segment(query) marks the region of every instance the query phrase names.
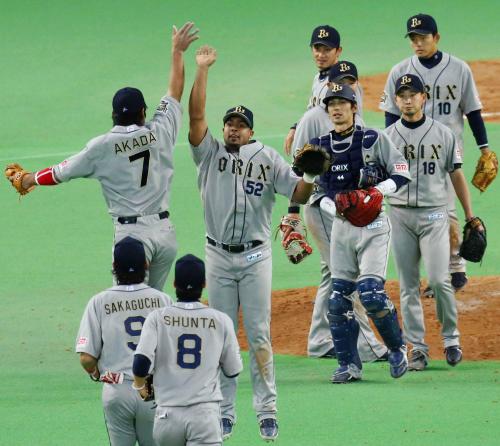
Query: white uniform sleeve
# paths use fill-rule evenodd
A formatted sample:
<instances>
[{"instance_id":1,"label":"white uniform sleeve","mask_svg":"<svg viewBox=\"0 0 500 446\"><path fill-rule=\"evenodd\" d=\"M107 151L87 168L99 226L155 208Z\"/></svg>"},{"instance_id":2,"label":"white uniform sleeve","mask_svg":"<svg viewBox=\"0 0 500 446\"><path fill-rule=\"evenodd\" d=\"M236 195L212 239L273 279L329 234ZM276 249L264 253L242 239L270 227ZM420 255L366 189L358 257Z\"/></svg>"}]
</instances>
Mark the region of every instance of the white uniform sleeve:
<instances>
[{"instance_id":1,"label":"white uniform sleeve","mask_svg":"<svg viewBox=\"0 0 500 446\"><path fill-rule=\"evenodd\" d=\"M154 365L155 356L158 340L158 327L157 320L160 310L155 310L148 315L144 323L141 333L140 339L137 347L135 353L136 355L139 354L146 356L150 360L152 365Z\"/></svg>"},{"instance_id":2,"label":"white uniform sleeve","mask_svg":"<svg viewBox=\"0 0 500 446\"><path fill-rule=\"evenodd\" d=\"M378 131L379 134L378 139L375 144L376 155L380 162L385 168L389 176L398 175L411 180L411 176L409 171L408 164L402 153L397 148L384 131Z\"/></svg>"},{"instance_id":3,"label":"white uniform sleeve","mask_svg":"<svg viewBox=\"0 0 500 446\"><path fill-rule=\"evenodd\" d=\"M102 333L99 315L98 302L95 296L88 303L81 320L79 330L76 341L76 346L75 351L78 353L86 353L98 359L100 357L102 349Z\"/></svg>"},{"instance_id":4,"label":"white uniform sleeve","mask_svg":"<svg viewBox=\"0 0 500 446\"><path fill-rule=\"evenodd\" d=\"M382 110L400 116L400 111L395 102L395 83L397 79L396 72L396 67L393 67L390 72L385 85L383 94L380 101L379 108Z\"/></svg>"},{"instance_id":5,"label":"white uniform sleeve","mask_svg":"<svg viewBox=\"0 0 500 446\"><path fill-rule=\"evenodd\" d=\"M102 145L98 142L103 138L101 137L92 139L83 150L53 167L55 176L58 182L66 182L76 178L90 178L94 177L99 159L103 154Z\"/></svg>"},{"instance_id":6,"label":"white uniform sleeve","mask_svg":"<svg viewBox=\"0 0 500 446\"><path fill-rule=\"evenodd\" d=\"M463 162L460 149L456 137L450 130L446 135L447 145L450 148L447 154L446 164L446 168L448 172L452 172L455 168L455 164L462 164Z\"/></svg>"},{"instance_id":7,"label":"white uniform sleeve","mask_svg":"<svg viewBox=\"0 0 500 446\"><path fill-rule=\"evenodd\" d=\"M232 321L225 313L223 318L225 331L224 345L221 353L220 364L224 374L227 376L234 376L238 374L242 371L243 367L239 346Z\"/></svg>"},{"instance_id":8,"label":"white uniform sleeve","mask_svg":"<svg viewBox=\"0 0 500 446\"><path fill-rule=\"evenodd\" d=\"M273 150L274 158L274 188L276 192L287 197L287 198L291 199L293 195L298 182L300 181L300 178L295 174L290 166L277 152Z\"/></svg>"},{"instance_id":9,"label":"white uniform sleeve","mask_svg":"<svg viewBox=\"0 0 500 446\"><path fill-rule=\"evenodd\" d=\"M201 143L197 146L190 145L191 149L192 156L196 166L199 166L202 162L205 159L212 153L217 150L218 146L218 142L212 135L209 129L208 129Z\"/></svg>"},{"instance_id":10,"label":"white uniform sleeve","mask_svg":"<svg viewBox=\"0 0 500 446\"><path fill-rule=\"evenodd\" d=\"M460 107L464 114L467 114L473 111L482 109L482 105L480 101L479 96L476 85L474 81L472 72L469 66L464 62L462 78L462 93L460 103Z\"/></svg>"},{"instance_id":11,"label":"white uniform sleeve","mask_svg":"<svg viewBox=\"0 0 500 446\"><path fill-rule=\"evenodd\" d=\"M165 96L161 99L160 103L156 109L151 122L152 126L158 131L164 134L166 138L170 143L172 147L175 146L182 120L182 106L177 100L169 96Z\"/></svg>"},{"instance_id":12,"label":"white uniform sleeve","mask_svg":"<svg viewBox=\"0 0 500 446\"><path fill-rule=\"evenodd\" d=\"M318 119L315 119L314 115L307 111L301 118L297 125L296 131L294 136L293 145L293 154L295 155L298 149L302 148L306 144L310 142L310 140L321 135L320 131L321 132Z\"/></svg>"}]
</instances>

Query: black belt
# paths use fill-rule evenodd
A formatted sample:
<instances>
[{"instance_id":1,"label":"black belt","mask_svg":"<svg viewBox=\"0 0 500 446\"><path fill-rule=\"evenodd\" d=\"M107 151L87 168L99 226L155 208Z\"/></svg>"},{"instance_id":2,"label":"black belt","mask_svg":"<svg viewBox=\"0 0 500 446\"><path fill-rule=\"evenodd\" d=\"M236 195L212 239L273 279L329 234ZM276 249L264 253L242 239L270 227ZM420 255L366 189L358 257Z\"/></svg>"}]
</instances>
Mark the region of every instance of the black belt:
<instances>
[{"instance_id":1,"label":"black belt","mask_svg":"<svg viewBox=\"0 0 500 446\"><path fill-rule=\"evenodd\" d=\"M254 240L243 244L232 244L218 243L213 239L207 236L207 240L210 245L215 246L220 246L222 249L231 253L240 253L246 250L251 249L260 245L264 243L258 240Z\"/></svg>"},{"instance_id":2,"label":"black belt","mask_svg":"<svg viewBox=\"0 0 500 446\"><path fill-rule=\"evenodd\" d=\"M125 217L118 217L117 221L122 224L137 224L137 219L141 216L127 216ZM164 211L157 214L159 218L160 219L164 219L169 218L169 211Z\"/></svg>"}]
</instances>

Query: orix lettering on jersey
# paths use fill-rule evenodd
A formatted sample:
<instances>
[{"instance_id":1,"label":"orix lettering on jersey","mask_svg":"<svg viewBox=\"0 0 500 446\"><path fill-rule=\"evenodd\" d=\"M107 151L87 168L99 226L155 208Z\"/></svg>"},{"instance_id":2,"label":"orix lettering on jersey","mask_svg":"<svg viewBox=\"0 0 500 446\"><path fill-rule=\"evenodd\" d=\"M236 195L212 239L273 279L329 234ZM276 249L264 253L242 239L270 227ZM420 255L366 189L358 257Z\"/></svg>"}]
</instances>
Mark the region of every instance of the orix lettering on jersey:
<instances>
[{"instance_id":1,"label":"orix lettering on jersey","mask_svg":"<svg viewBox=\"0 0 500 446\"><path fill-rule=\"evenodd\" d=\"M457 91L456 93L457 85L436 85L435 88L434 98L438 100L457 100ZM429 84L424 84L425 91L427 99L431 99L432 97L431 92L432 86L428 85Z\"/></svg>"},{"instance_id":2,"label":"orix lettering on jersey","mask_svg":"<svg viewBox=\"0 0 500 446\"><path fill-rule=\"evenodd\" d=\"M271 169L271 166L260 163L255 163L252 161L248 162L245 168L245 161L241 159L231 158L223 156L218 159L218 168L219 172L230 171L233 175L237 175L241 176L245 174L246 178L259 180L264 182L268 182L268 174Z\"/></svg>"},{"instance_id":3,"label":"orix lettering on jersey","mask_svg":"<svg viewBox=\"0 0 500 446\"><path fill-rule=\"evenodd\" d=\"M118 312L122 312L148 308L159 308L162 306L158 297L154 298L146 298L134 300L117 301L104 305L105 314L108 315Z\"/></svg>"},{"instance_id":4,"label":"orix lettering on jersey","mask_svg":"<svg viewBox=\"0 0 500 446\"><path fill-rule=\"evenodd\" d=\"M120 141L114 145L115 154L121 153L125 153L129 151L137 150L152 143L157 141L157 139L153 132L150 131L148 134L140 136L136 138L135 137Z\"/></svg>"},{"instance_id":5,"label":"orix lettering on jersey","mask_svg":"<svg viewBox=\"0 0 500 446\"><path fill-rule=\"evenodd\" d=\"M165 324L173 327L192 328L200 328L217 329L215 322L213 318L201 317L191 317L177 316L165 315L163 319L164 319Z\"/></svg>"},{"instance_id":6,"label":"orix lettering on jersey","mask_svg":"<svg viewBox=\"0 0 500 446\"><path fill-rule=\"evenodd\" d=\"M440 153L442 148L441 144L428 144L427 146L422 143L418 149L412 144L407 144L403 146L403 152L405 159L410 160L414 160L418 158L423 159L433 159L440 160Z\"/></svg>"}]
</instances>

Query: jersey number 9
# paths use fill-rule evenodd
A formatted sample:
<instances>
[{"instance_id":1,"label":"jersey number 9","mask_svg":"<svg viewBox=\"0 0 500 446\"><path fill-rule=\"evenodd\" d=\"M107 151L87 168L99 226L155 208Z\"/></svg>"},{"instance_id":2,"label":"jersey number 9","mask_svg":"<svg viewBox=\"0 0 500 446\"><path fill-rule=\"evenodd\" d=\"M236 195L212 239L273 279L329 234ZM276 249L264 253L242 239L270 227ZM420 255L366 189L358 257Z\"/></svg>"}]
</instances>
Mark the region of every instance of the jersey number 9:
<instances>
[{"instance_id":1,"label":"jersey number 9","mask_svg":"<svg viewBox=\"0 0 500 446\"><path fill-rule=\"evenodd\" d=\"M125 330L128 335L136 337L140 337L145 318L142 316L132 316L127 318L124 322ZM135 351L137 347L137 344L133 342L127 342L127 346L132 350ZM140 324L140 328L134 328L133 324L135 324L135 327Z\"/></svg>"}]
</instances>

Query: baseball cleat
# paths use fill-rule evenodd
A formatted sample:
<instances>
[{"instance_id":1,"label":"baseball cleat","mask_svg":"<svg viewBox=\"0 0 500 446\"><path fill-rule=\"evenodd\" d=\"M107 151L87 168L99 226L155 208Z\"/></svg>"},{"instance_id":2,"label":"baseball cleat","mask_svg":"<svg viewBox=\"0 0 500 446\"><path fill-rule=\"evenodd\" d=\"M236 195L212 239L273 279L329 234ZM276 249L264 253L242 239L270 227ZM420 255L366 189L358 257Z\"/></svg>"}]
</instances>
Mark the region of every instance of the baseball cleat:
<instances>
[{"instance_id":1,"label":"baseball cleat","mask_svg":"<svg viewBox=\"0 0 500 446\"><path fill-rule=\"evenodd\" d=\"M456 345L454 346L446 347L444 351L445 353L447 363L451 366L455 366L460 362L462 361L462 357L463 355L460 346Z\"/></svg>"},{"instance_id":2,"label":"baseball cleat","mask_svg":"<svg viewBox=\"0 0 500 446\"><path fill-rule=\"evenodd\" d=\"M259 423L260 432L261 438L268 442L273 441L277 438L278 434L278 425L276 419L272 418L261 419Z\"/></svg>"},{"instance_id":3,"label":"baseball cleat","mask_svg":"<svg viewBox=\"0 0 500 446\"><path fill-rule=\"evenodd\" d=\"M428 365L427 356L424 352L418 350L414 350L410 353L410 357L408 361L408 370L413 371L423 371L427 366Z\"/></svg>"},{"instance_id":4,"label":"baseball cleat","mask_svg":"<svg viewBox=\"0 0 500 446\"><path fill-rule=\"evenodd\" d=\"M399 378L405 374L408 369L408 361L406 352L406 348L404 346L399 349L390 351L388 360L390 367L390 373L393 378Z\"/></svg>"},{"instance_id":5,"label":"baseball cleat","mask_svg":"<svg viewBox=\"0 0 500 446\"><path fill-rule=\"evenodd\" d=\"M232 435L233 427L234 424L232 420L228 418L222 418L221 425L222 423L222 435L223 441L228 439Z\"/></svg>"},{"instance_id":6,"label":"baseball cleat","mask_svg":"<svg viewBox=\"0 0 500 446\"><path fill-rule=\"evenodd\" d=\"M320 356L320 358L331 359L332 359L336 358L336 354L335 347L333 347L324 354Z\"/></svg>"},{"instance_id":7,"label":"baseball cleat","mask_svg":"<svg viewBox=\"0 0 500 446\"><path fill-rule=\"evenodd\" d=\"M451 273L451 283L455 291L456 292L462 289L468 282L468 280L465 272L453 272L455 273Z\"/></svg>"},{"instance_id":8,"label":"baseball cleat","mask_svg":"<svg viewBox=\"0 0 500 446\"><path fill-rule=\"evenodd\" d=\"M331 383L336 384L340 384L349 383L361 380L362 376L362 370L355 364L351 363L351 364L339 366L335 371L331 378Z\"/></svg>"},{"instance_id":9,"label":"baseball cleat","mask_svg":"<svg viewBox=\"0 0 500 446\"><path fill-rule=\"evenodd\" d=\"M434 297L434 292L428 285L424 290L422 294L423 297L432 298Z\"/></svg>"}]
</instances>

